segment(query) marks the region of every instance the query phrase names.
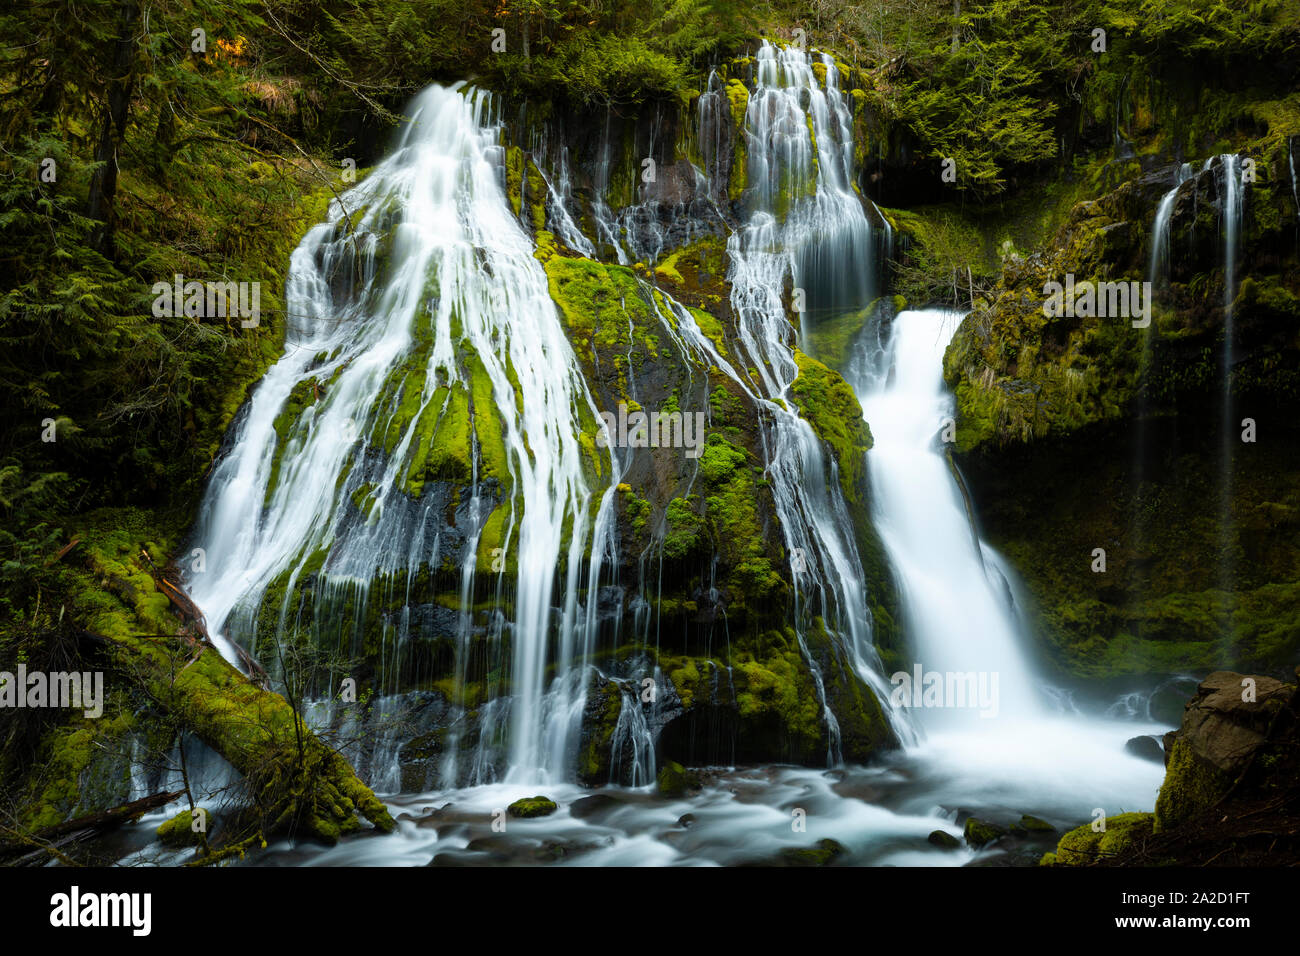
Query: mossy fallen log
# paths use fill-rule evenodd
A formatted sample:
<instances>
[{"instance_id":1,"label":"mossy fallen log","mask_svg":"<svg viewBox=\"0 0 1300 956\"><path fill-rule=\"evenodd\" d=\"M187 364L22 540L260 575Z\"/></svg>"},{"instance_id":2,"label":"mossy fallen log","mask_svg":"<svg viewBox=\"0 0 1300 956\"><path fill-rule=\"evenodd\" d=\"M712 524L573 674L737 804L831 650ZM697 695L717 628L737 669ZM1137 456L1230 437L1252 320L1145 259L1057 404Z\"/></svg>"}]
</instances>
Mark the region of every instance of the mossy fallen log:
<instances>
[{"instance_id":1,"label":"mossy fallen log","mask_svg":"<svg viewBox=\"0 0 1300 956\"><path fill-rule=\"evenodd\" d=\"M221 657L193 612L179 605L184 621L173 612L174 596L160 586L139 529L119 520L114 530L89 537L87 565L93 576L83 597L87 636L106 648L114 672L152 699L177 727L193 733L241 774L248 803L223 835L225 843L254 846L279 833L331 842L369 823L386 833L396 826L384 805L354 772L348 761L310 730L286 698L255 683Z\"/></svg>"},{"instance_id":2,"label":"mossy fallen log","mask_svg":"<svg viewBox=\"0 0 1300 956\"><path fill-rule=\"evenodd\" d=\"M221 657L212 646L204 646L191 658L176 639L120 636L106 638L120 673L128 674L161 707L234 767L244 778L251 805L247 824L265 837L277 833L314 837L332 843L345 834L361 829L363 818L385 833L396 825L384 805L353 771L347 760L313 734L284 697L256 686Z\"/></svg>"}]
</instances>

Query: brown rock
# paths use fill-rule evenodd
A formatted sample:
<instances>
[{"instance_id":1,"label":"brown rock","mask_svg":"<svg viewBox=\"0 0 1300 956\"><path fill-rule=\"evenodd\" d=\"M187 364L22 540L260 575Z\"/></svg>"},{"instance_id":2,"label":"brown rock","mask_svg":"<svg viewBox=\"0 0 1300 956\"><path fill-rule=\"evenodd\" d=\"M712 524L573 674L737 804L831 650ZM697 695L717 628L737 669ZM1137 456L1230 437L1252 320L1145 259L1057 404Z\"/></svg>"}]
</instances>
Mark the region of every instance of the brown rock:
<instances>
[{"instance_id":1,"label":"brown rock","mask_svg":"<svg viewBox=\"0 0 1300 956\"><path fill-rule=\"evenodd\" d=\"M1289 697L1294 687L1265 676L1251 677L1221 670L1211 674L1200 684L1196 693L1188 703L1177 738L1188 743L1194 755L1223 772L1232 773L1240 770L1263 741L1273 717ZM1255 681L1254 701L1243 700L1243 680Z\"/></svg>"}]
</instances>

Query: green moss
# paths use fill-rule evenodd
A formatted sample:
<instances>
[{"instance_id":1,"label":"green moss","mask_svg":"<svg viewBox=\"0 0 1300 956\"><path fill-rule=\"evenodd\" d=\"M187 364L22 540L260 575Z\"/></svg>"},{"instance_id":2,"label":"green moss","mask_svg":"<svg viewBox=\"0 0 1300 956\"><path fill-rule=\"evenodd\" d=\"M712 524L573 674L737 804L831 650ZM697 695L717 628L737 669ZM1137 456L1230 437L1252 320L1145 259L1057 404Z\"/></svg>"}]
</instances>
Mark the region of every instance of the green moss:
<instances>
[{"instance_id":1,"label":"green moss","mask_svg":"<svg viewBox=\"0 0 1300 956\"><path fill-rule=\"evenodd\" d=\"M800 848L787 848L782 850L779 858L781 865L797 867L818 867L830 865L848 853L847 848L833 839L825 838L812 847Z\"/></svg>"},{"instance_id":2,"label":"green moss","mask_svg":"<svg viewBox=\"0 0 1300 956\"><path fill-rule=\"evenodd\" d=\"M480 458L480 477L495 477L507 493L512 485L512 476L500 418L496 402L499 397L494 394L494 387L481 362L475 354L466 358L465 364L470 374L472 417ZM516 385L514 399L517 407L522 401L522 396Z\"/></svg>"},{"instance_id":3,"label":"green moss","mask_svg":"<svg viewBox=\"0 0 1300 956\"><path fill-rule=\"evenodd\" d=\"M506 190L507 197L515 216L520 217L522 209L522 198L524 167L524 158L522 150L516 146L507 146L505 152Z\"/></svg>"},{"instance_id":4,"label":"green moss","mask_svg":"<svg viewBox=\"0 0 1300 956\"><path fill-rule=\"evenodd\" d=\"M866 454L872 446L871 434L855 392L839 374L797 350L794 355L800 373L791 387L791 392L802 413L819 437L831 447L837 461L841 485L849 502L860 502L865 495Z\"/></svg>"},{"instance_id":5,"label":"green moss","mask_svg":"<svg viewBox=\"0 0 1300 956\"><path fill-rule=\"evenodd\" d=\"M1041 865L1083 865L1104 862L1129 848L1136 842L1144 841L1152 835L1153 814L1134 812L1105 818L1105 831L1095 832L1090 823L1070 831L1063 836L1054 855L1050 853L1040 861Z\"/></svg>"},{"instance_id":6,"label":"green moss","mask_svg":"<svg viewBox=\"0 0 1300 956\"><path fill-rule=\"evenodd\" d=\"M579 782L588 786L598 786L609 782L611 749L614 735L623 706L623 696L617 684L611 680L601 680L599 674L593 670L587 693L587 704L579 750L577 768Z\"/></svg>"},{"instance_id":7,"label":"green moss","mask_svg":"<svg viewBox=\"0 0 1300 956\"><path fill-rule=\"evenodd\" d=\"M187 808L172 818L159 825L156 829L156 833L160 842L169 847L181 847L201 844L203 839L203 833L195 831L193 827L193 815L191 810Z\"/></svg>"},{"instance_id":8,"label":"green moss","mask_svg":"<svg viewBox=\"0 0 1300 956\"><path fill-rule=\"evenodd\" d=\"M377 486L371 483L363 483L354 490L350 496L353 505L368 518L375 503L373 495Z\"/></svg>"},{"instance_id":9,"label":"green moss","mask_svg":"<svg viewBox=\"0 0 1300 956\"><path fill-rule=\"evenodd\" d=\"M943 830L934 830L927 836L927 842L942 849L955 849L960 847L961 843L958 839L949 833Z\"/></svg>"},{"instance_id":10,"label":"green moss","mask_svg":"<svg viewBox=\"0 0 1300 956\"><path fill-rule=\"evenodd\" d=\"M675 498L670 501L666 510L668 529L663 540L663 555L670 560L677 561L695 553L704 546L705 523L703 517L696 512L695 507L696 495L688 498Z\"/></svg>"},{"instance_id":11,"label":"green moss","mask_svg":"<svg viewBox=\"0 0 1300 956\"><path fill-rule=\"evenodd\" d=\"M681 797L693 790L698 790L700 786L698 776L675 761L666 761L659 769L657 776L657 787L660 794L671 797Z\"/></svg>"},{"instance_id":12,"label":"green moss","mask_svg":"<svg viewBox=\"0 0 1300 956\"><path fill-rule=\"evenodd\" d=\"M652 510L650 503L636 495L629 484L619 484L618 489L622 497L624 513L629 522L634 536L639 540L644 540L648 521Z\"/></svg>"},{"instance_id":13,"label":"green moss","mask_svg":"<svg viewBox=\"0 0 1300 956\"><path fill-rule=\"evenodd\" d=\"M770 651L762 660L740 659L734 664L738 673L736 701L741 719L777 716L787 733L804 741L816 741L822 737L822 708L808 670L808 665L788 635L780 638L773 632L768 641Z\"/></svg>"},{"instance_id":14,"label":"green moss","mask_svg":"<svg viewBox=\"0 0 1300 956\"><path fill-rule=\"evenodd\" d=\"M732 115L734 151L728 184L728 198L734 202L742 196L747 184L747 147L744 130L749 96L748 90L743 83L736 79L732 79L727 82L726 91Z\"/></svg>"},{"instance_id":15,"label":"green moss","mask_svg":"<svg viewBox=\"0 0 1300 956\"><path fill-rule=\"evenodd\" d=\"M1001 827L973 817L968 817L964 825L963 834L966 840L972 847L979 848L995 841L1006 834L1006 830Z\"/></svg>"},{"instance_id":16,"label":"green moss","mask_svg":"<svg viewBox=\"0 0 1300 956\"><path fill-rule=\"evenodd\" d=\"M699 460L699 473L701 478L710 485L716 485L724 483L732 478L738 469L749 461L750 457L747 451L729 442L720 436L711 436L704 449Z\"/></svg>"},{"instance_id":17,"label":"green moss","mask_svg":"<svg viewBox=\"0 0 1300 956\"><path fill-rule=\"evenodd\" d=\"M526 174L526 187L529 217L529 222L535 234L540 234L546 227L546 202L548 191L543 177L530 156L527 161Z\"/></svg>"},{"instance_id":18,"label":"green moss","mask_svg":"<svg viewBox=\"0 0 1300 956\"><path fill-rule=\"evenodd\" d=\"M1190 819L1216 803L1231 787L1233 780L1229 775L1196 758L1190 744L1176 737L1167 764L1166 776L1157 798L1153 820L1155 832L1162 832Z\"/></svg>"},{"instance_id":19,"label":"green moss","mask_svg":"<svg viewBox=\"0 0 1300 956\"><path fill-rule=\"evenodd\" d=\"M809 355L838 372L842 372L852 353L851 346L872 316L883 306L890 306L894 312L902 311L906 306L905 300L899 295L889 299L877 300L865 309L805 321L802 330L803 339L807 346Z\"/></svg>"},{"instance_id":20,"label":"green moss","mask_svg":"<svg viewBox=\"0 0 1300 956\"><path fill-rule=\"evenodd\" d=\"M1055 832L1055 827L1040 818L1025 814L1020 819L1018 826L1027 832Z\"/></svg>"},{"instance_id":21,"label":"green moss","mask_svg":"<svg viewBox=\"0 0 1300 956\"><path fill-rule=\"evenodd\" d=\"M726 285L727 259L725 242L719 237L709 235L674 250L654 269L656 279L673 285L674 296L689 305L720 303L729 293ZM710 315L706 321L714 324L717 320Z\"/></svg>"},{"instance_id":22,"label":"green moss","mask_svg":"<svg viewBox=\"0 0 1300 956\"><path fill-rule=\"evenodd\" d=\"M78 711L69 724L52 731L42 743L37 773L31 779L36 788L24 802L21 820L27 829L37 829L56 825L70 818L108 808L126 802L130 793L130 762L114 756L126 750L128 733L137 725L130 712L122 712L89 719Z\"/></svg>"},{"instance_id":23,"label":"green moss","mask_svg":"<svg viewBox=\"0 0 1300 956\"><path fill-rule=\"evenodd\" d=\"M127 676L135 687L239 771L255 800L251 827L264 835L290 829L328 841L360 828L363 817L385 832L395 826L385 807L355 775L345 759L306 728L285 699L250 682L211 649L198 654L177 635L181 621L153 600L140 577L152 581L127 555L138 554L142 539L127 513L113 531L93 533L94 547L87 549L89 569L99 587L87 586L86 592L115 598L95 603L98 633L110 641L108 651L113 672Z\"/></svg>"},{"instance_id":24,"label":"green moss","mask_svg":"<svg viewBox=\"0 0 1300 956\"><path fill-rule=\"evenodd\" d=\"M632 270L624 267L555 255L546 262L549 290L570 333L570 338L580 359L593 368L599 367L622 398L628 399L628 354L633 344L645 359L657 357L659 318L649 291Z\"/></svg>"},{"instance_id":25,"label":"green moss","mask_svg":"<svg viewBox=\"0 0 1300 956\"><path fill-rule=\"evenodd\" d=\"M485 698L484 688L482 684L474 682L462 682L451 676L432 681L432 687L444 695L446 699L457 706L472 710L481 705ZM493 602L492 607L497 606Z\"/></svg>"},{"instance_id":26,"label":"green moss","mask_svg":"<svg viewBox=\"0 0 1300 956\"><path fill-rule=\"evenodd\" d=\"M762 597L769 607L781 601L788 593L788 585L775 570L768 552L758 513L758 493L753 474L756 463L750 453L715 432L709 435L699 462L699 475L706 488L706 518L712 539L729 572L725 580L736 605Z\"/></svg>"},{"instance_id":27,"label":"green moss","mask_svg":"<svg viewBox=\"0 0 1300 956\"><path fill-rule=\"evenodd\" d=\"M725 358L729 355L728 347L726 342L724 327L718 318L706 310L690 307L690 311L700 329L713 343L718 350L719 354Z\"/></svg>"},{"instance_id":28,"label":"green moss","mask_svg":"<svg viewBox=\"0 0 1300 956\"><path fill-rule=\"evenodd\" d=\"M668 677L685 709L690 710L695 700L695 692L700 682L700 674L695 658L685 658L679 665L674 667L669 664L666 668ZM712 662L708 662L708 670L713 670ZM661 658L661 665L664 663Z\"/></svg>"},{"instance_id":29,"label":"green moss","mask_svg":"<svg viewBox=\"0 0 1300 956\"><path fill-rule=\"evenodd\" d=\"M529 819L549 815L557 811L558 805L552 800L544 796L536 796L529 798L523 798L512 803L507 808L507 813L512 817L523 819Z\"/></svg>"}]
</instances>

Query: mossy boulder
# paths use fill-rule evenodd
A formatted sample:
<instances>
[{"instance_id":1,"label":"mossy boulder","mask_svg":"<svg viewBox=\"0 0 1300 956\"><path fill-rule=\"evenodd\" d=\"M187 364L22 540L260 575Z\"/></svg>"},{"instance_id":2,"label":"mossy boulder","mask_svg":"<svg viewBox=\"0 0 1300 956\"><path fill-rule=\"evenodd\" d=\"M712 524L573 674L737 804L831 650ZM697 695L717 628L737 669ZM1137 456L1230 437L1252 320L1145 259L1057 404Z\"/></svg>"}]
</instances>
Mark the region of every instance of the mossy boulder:
<instances>
[{"instance_id":1,"label":"mossy boulder","mask_svg":"<svg viewBox=\"0 0 1300 956\"><path fill-rule=\"evenodd\" d=\"M963 834L966 841L971 847L978 849L999 839L1007 833L1006 828L972 817L968 817L963 828Z\"/></svg>"},{"instance_id":2,"label":"mossy boulder","mask_svg":"<svg viewBox=\"0 0 1300 956\"><path fill-rule=\"evenodd\" d=\"M848 849L836 840L826 838L811 847L787 848L781 851L779 858L780 865L794 867L817 867L828 866L843 858L848 853Z\"/></svg>"},{"instance_id":3,"label":"mossy boulder","mask_svg":"<svg viewBox=\"0 0 1300 956\"><path fill-rule=\"evenodd\" d=\"M556 802L545 796L536 796L529 798L523 798L512 803L507 808L507 813L512 817L520 819L531 819L545 816L555 813L558 808Z\"/></svg>"},{"instance_id":4,"label":"mossy boulder","mask_svg":"<svg viewBox=\"0 0 1300 956\"><path fill-rule=\"evenodd\" d=\"M667 761L660 767L657 777L657 790L662 795L672 797L684 796L691 791L700 789L701 784L697 774L687 769L681 764L674 761Z\"/></svg>"},{"instance_id":5,"label":"mossy boulder","mask_svg":"<svg viewBox=\"0 0 1300 956\"><path fill-rule=\"evenodd\" d=\"M937 847L944 849L955 849L961 847L961 841L951 834L943 830L934 830L927 836L927 842Z\"/></svg>"},{"instance_id":6,"label":"mossy boulder","mask_svg":"<svg viewBox=\"0 0 1300 956\"><path fill-rule=\"evenodd\" d=\"M1041 833L1054 832L1056 828L1046 821L1034 816L1025 813L1019 820L1018 825L1021 829L1029 833Z\"/></svg>"},{"instance_id":7,"label":"mossy boulder","mask_svg":"<svg viewBox=\"0 0 1300 956\"><path fill-rule=\"evenodd\" d=\"M1157 833L1175 827L1213 806L1251 766L1257 755L1265 748L1272 723L1287 707L1297 687L1263 676L1249 677L1233 672L1217 672L1208 676L1199 686L1196 694L1188 703L1168 757L1166 776L1156 803L1154 820Z\"/></svg>"},{"instance_id":8,"label":"mossy boulder","mask_svg":"<svg viewBox=\"0 0 1300 956\"><path fill-rule=\"evenodd\" d=\"M1105 830L1098 830L1090 823L1070 831L1062 837L1054 854L1046 854L1041 863L1048 865L1082 865L1103 863L1152 836L1154 821L1154 814L1134 812L1108 817L1104 821Z\"/></svg>"},{"instance_id":9,"label":"mossy boulder","mask_svg":"<svg viewBox=\"0 0 1300 956\"><path fill-rule=\"evenodd\" d=\"M197 831L194 826L194 813L189 809L185 809L172 818L159 825L156 830L159 841L167 847L181 847L201 844L207 829ZM203 808L198 808L205 829L210 821L210 817Z\"/></svg>"},{"instance_id":10,"label":"mossy boulder","mask_svg":"<svg viewBox=\"0 0 1300 956\"><path fill-rule=\"evenodd\" d=\"M770 762L774 759L808 766L823 766L837 758L861 763L898 744L879 703L816 619L802 642L792 627L733 637L730 656L723 660L661 653L658 661L681 707L664 723L659 748L666 758L698 764ZM823 699L837 718L839 750L826 720ZM821 673L820 687L813 675L814 666Z\"/></svg>"}]
</instances>

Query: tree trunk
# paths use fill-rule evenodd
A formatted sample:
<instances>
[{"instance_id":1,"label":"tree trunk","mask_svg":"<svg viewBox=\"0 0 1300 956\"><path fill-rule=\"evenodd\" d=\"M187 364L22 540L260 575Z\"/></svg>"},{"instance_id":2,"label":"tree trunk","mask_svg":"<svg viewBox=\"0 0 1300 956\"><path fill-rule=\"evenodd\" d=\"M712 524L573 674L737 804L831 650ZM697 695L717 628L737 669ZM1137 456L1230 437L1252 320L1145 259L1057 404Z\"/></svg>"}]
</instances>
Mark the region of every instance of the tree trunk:
<instances>
[{"instance_id":1,"label":"tree trunk","mask_svg":"<svg viewBox=\"0 0 1300 956\"><path fill-rule=\"evenodd\" d=\"M102 222L91 238L91 245L107 255L111 246L112 215L118 175L117 154L119 143L124 136L135 77L135 33L138 16L138 6L135 0L124 0L119 8L120 32L114 44L110 79L104 109L100 136L94 156L97 167L91 178L87 203L87 217Z\"/></svg>"}]
</instances>

